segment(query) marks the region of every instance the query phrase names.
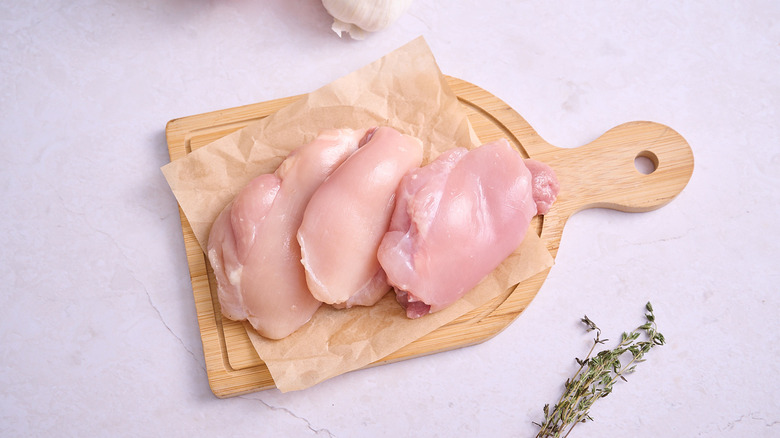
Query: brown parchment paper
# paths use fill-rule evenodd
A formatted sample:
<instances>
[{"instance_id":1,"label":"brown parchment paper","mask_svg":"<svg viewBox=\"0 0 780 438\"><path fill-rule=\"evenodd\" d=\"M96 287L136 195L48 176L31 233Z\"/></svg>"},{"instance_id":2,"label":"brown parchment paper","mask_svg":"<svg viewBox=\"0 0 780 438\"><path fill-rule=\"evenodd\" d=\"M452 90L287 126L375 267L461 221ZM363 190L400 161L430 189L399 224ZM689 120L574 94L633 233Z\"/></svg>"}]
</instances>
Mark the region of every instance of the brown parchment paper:
<instances>
[{"instance_id":1,"label":"brown parchment paper","mask_svg":"<svg viewBox=\"0 0 780 438\"><path fill-rule=\"evenodd\" d=\"M201 247L205 250L211 225L219 213L251 179L261 174L273 172L291 150L310 141L324 128L367 128L380 125L390 126L422 140L425 149L424 164L451 147L476 147L479 141L468 120L465 111L443 77L427 44L420 37L364 67L304 96L276 113L201 148L163 167L162 171L188 220ZM448 309L414 320L408 320L390 292L375 306L339 310L323 305L306 325L285 339L275 341L262 338L246 323L247 332L258 354L268 367L277 387L283 392L305 388L337 375L360 368L380 359L495 297L510 287L552 265L553 259L538 237L529 231L520 248L470 292Z\"/></svg>"}]
</instances>

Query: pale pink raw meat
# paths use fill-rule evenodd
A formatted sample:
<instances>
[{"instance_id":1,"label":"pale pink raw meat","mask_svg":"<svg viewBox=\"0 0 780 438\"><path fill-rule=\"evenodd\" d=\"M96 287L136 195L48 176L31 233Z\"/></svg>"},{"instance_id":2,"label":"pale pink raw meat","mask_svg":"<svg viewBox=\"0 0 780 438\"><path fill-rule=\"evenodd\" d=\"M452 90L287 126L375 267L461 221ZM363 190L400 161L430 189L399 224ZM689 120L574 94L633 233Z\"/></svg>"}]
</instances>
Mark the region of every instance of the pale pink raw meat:
<instances>
[{"instance_id":1,"label":"pale pink raw meat","mask_svg":"<svg viewBox=\"0 0 780 438\"><path fill-rule=\"evenodd\" d=\"M534 178L519 153L504 140L498 140L469 151L463 148L449 149L428 165L407 174L399 185L395 209L390 226L380 245L378 257L390 284L395 288L398 302L406 309L407 317L414 318L446 308L474 287L521 244L531 219L539 212L534 193L547 194L538 200L544 206L553 202L557 192L557 181L551 170L538 180L541 187L534 187Z\"/></svg>"},{"instance_id":2,"label":"pale pink raw meat","mask_svg":"<svg viewBox=\"0 0 780 438\"><path fill-rule=\"evenodd\" d=\"M546 163L531 159L525 159L525 164L532 175L532 195L537 207L537 213L542 215L547 213L556 199L560 189L558 180L553 170Z\"/></svg>"},{"instance_id":3,"label":"pale pink raw meat","mask_svg":"<svg viewBox=\"0 0 780 438\"><path fill-rule=\"evenodd\" d=\"M207 247L209 260L214 270L218 286L218 296L224 316L234 320L248 320L261 336L273 339L286 337L308 321L321 304L308 290L296 235L306 206L313 193L332 172L357 150L365 134L365 130L356 131L346 130L324 131L312 142L293 151L273 174L264 174L253 179L222 212L212 226Z\"/></svg>"},{"instance_id":4,"label":"pale pink raw meat","mask_svg":"<svg viewBox=\"0 0 780 438\"><path fill-rule=\"evenodd\" d=\"M390 127L380 127L367 134L368 142L349 158L325 181L311 198L298 233L308 285L312 294L321 301L340 307L350 307L354 305L373 305L391 289L377 259L378 246L388 227L395 202L395 192L403 175L410 170L420 166L422 158L422 143L417 139L400 133Z\"/></svg>"}]
</instances>

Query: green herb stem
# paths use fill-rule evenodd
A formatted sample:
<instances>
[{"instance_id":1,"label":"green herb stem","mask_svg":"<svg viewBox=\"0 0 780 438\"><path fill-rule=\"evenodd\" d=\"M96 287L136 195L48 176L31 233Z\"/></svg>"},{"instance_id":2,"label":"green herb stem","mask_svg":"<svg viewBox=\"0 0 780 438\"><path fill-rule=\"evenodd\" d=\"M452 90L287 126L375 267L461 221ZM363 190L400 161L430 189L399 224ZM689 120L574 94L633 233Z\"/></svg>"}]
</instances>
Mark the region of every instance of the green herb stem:
<instances>
[{"instance_id":1,"label":"green herb stem","mask_svg":"<svg viewBox=\"0 0 780 438\"><path fill-rule=\"evenodd\" d=\"M550 412L548 404L543 407L544 419L542 424L535 423L541 428L536 438L553 438L567 437L576 425L592 419L589 414L591 406L599 399L609 395L618 379L626 381L624 375L634 372L637 364L645 360L644 355L654 347L665 343L665 338L657 330L652 305L648 302L645 307L646 311L645 317L647 321L630 333L623 333L619 345L613 349L602 351L592 357L596 345L605 343L607 339L601 340L601 330L586 316L580 320L588 326L588 331L596 331L596 336L589 352L584 360L575 359L580 366L573 376L567 380L564 386L565 390ZM631 353L631 359L624 365L620 358L627 353ZM638 340L643 332L647 340Z\"/></svg>"}]
</instances>

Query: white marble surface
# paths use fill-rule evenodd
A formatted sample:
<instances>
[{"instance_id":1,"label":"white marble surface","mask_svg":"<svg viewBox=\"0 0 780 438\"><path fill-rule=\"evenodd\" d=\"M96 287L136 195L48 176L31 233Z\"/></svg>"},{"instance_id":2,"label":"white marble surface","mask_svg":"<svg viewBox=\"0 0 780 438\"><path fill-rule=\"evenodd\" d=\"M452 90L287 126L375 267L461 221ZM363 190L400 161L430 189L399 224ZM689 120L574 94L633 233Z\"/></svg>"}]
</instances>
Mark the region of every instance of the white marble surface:
<instances>
[{"instance_id":1,"label":"white marble surface","mask_svg":"<svg viewBox=\"0 0 780 438\"><path fill-rule=\"evenodd\" d=\"M4 285L0 306L0 436L490 436L533 436L543 404L556 400L563 382L590 345L577 320L586 312L611 338L641 322L643 304L651 299L668 345L653 351L630 379L592 409L595 421L575 428L575 437L780 437L779 234L780 194L780 3L774 0L722 1L468 1L418 0L393 27L361 42L340 39L329 31L329 17L317 0L7 1L0 2L0 191L0 275ZM176 204L158 168L169 161L163 129L169 119L310 91L379 57L421 34L427 39L444 73L475 83L510 103L548 141L563 148L583 145L614 125L633 120L651 120L672 126L691 143L697 163L691 182L679 197L661 210L638 215L593 209L576 214L567 225L555 267L532 305L505 331L482 345L339 376L309 390L284 394L272 390L229 399L216 399L208 386Z\"/></svg>"}]
</instances>

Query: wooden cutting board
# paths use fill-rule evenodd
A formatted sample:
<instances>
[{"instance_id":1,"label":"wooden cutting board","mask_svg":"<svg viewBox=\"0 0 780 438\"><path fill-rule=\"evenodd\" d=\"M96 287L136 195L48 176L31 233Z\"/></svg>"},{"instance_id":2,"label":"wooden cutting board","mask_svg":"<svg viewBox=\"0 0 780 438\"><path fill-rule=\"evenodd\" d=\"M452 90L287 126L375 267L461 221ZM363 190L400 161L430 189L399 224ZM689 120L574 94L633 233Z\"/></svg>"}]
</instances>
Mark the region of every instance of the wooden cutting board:
<instances>
[{"instance_id":1,"label":"wooden cutting board","mask_svg":"<svg viewBox=\"0 0 780 438\"><path fill-rule=\"evenodd\" d=\"M593 142L577 148L558 148L544 141L524 119L505 103L479 87L453 77L446 78L464 107L477 134L483 143L503 137L515 145L522 155L545 162L555 170L561 185L561 194L551 210L543 217L537 217L531 223L554 258L557 254L564 225L572 214L585 208L604 207L629 212L651 211L668 203L685 187L693 172L693 154L687 142L670 127L650 122L630 122L611 129ZM216 397L228 397L275 387L267 367L257 355L241 323L222 318L216 293L215 278L185 216L180 210L181 220L209 383ZM491 301L373 364L387 363L480 343L494 336L516 319L538 292L548 273L548 269L509 289ZM166 133L171 161L175 160L219 138L273 113L302 96L281 99L172 120L167 124ZM655 168L650 174L641 173L634 164L637 157L648 158Z\"/></svg>"}]
</instances>

